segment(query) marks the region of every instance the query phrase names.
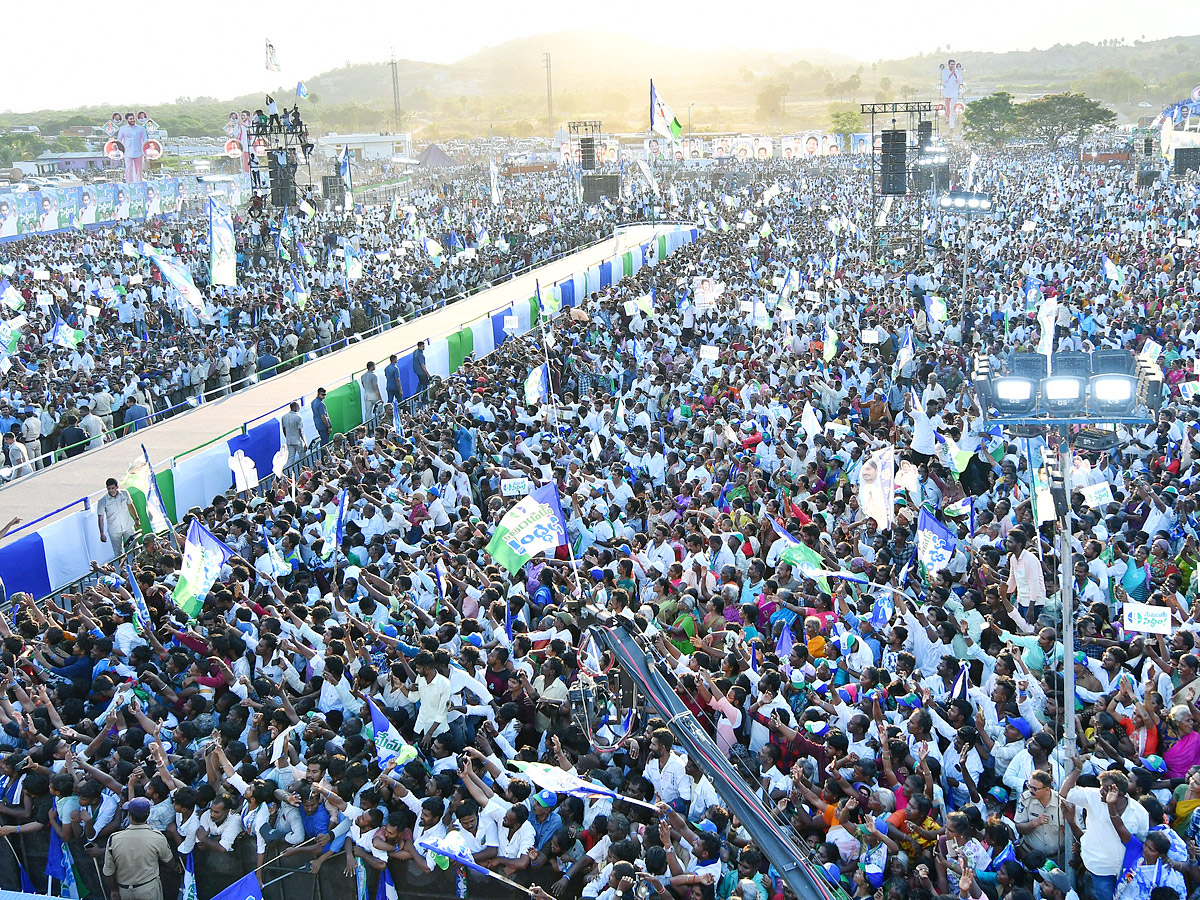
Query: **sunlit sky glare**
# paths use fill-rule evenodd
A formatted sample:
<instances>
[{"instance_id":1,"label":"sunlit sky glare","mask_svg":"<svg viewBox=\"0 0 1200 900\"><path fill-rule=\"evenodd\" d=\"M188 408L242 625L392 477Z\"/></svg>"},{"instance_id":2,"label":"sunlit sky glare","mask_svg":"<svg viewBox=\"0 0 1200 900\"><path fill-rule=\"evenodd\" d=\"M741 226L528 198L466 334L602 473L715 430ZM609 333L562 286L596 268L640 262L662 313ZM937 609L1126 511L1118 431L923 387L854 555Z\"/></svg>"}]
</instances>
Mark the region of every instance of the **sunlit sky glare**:
<instances>
[{"instance_id":1,"label":"sunlit sky glare","mask_svg":"<svg viewBox=\"0 0 1200 900\"><path fill-rule=\"evenodd\" d=\"M646 41L704 51L731 46L789 53L816 47L866 62L903 57L947 47L951 52L1021 50L1113 38L1153 40L1196 31L1195 0L1145 0L1136 4L1114 0L987 0L965 0L956 4L907 4L882 0L831 3L770 0L733 5L703 0L691 3L615 0L598 3L522 0L509 4L469 0L436 3L292 0L284 3L248 4L241 0L104 5L78 0L61 0L48 16L45 4L19 3L6 10L5 77L0 84L0 110L27 110L85 105L164 103L182 96L230 97L313 76L349 62L377 62L396 57L448 64L484 48L523 36L600 27L609 32L625 29ZM264 71L264 38L274 42L283 69L279 74Z\"/></svg>"}]
</instances>

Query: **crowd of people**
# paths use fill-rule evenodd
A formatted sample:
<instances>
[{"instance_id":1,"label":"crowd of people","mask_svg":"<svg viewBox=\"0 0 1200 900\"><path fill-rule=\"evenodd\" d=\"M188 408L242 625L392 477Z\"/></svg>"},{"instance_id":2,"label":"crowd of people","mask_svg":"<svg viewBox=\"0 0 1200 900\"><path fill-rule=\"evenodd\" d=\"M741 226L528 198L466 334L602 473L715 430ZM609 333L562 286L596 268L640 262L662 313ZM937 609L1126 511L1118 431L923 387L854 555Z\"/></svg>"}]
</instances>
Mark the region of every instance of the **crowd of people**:
<instances>
[{"instance_id":1,"label":"crowd of people","mask_svg":"<svg viewBox=\"0 0 1200 900\"><path fill-rule=\"evenodd\" d=\"M245 210L237 222L239 280L237 288L209 287L208 220L203 215L123 224L115 228L33 236L0 244L0 298L13 331L7 330L0 393L0 433L14 432L14 446L4 448L5 464L20 476L221 396L373 333L422 315L458 298L610 235L617 211L600 209L587 216L571 202L567 179L509 178L503 207L489 202L487 168L473 167L422 177L392 201L362 207L352 218L321 203L308 215L291 208L252 218ZM187 303L144 252L148 244L189 269L204 298L203 306Z\"/></svg>"},{"instance_id":2,"label":"crowd of people","mask_svg":"<svg viewBox=\"0 0 1200 900\"><path fill-rule=\"evenodd\" d=\"M1132 185L1128 173L1044 151L982 159L974 177L996 200L996 214L973 221L914 210L915 248L872 258L867 173L855 160L757 165L746 180L677 174L660 188L703 228L700 238L433 384L426 399L331 440L320 459L298 475L188 511L174 536L146 535L129 568L98 572L95 584L60 605L18 595L3 635L0 885L45 887L65 843L79 884L117 900L141 900L124 844L144 840L146 883L172 897L191 867L203 900L250 872L281 896L372 892L386 876L403 891L593 899L768 900L793 896L797 864L815 895L927 900L934 898L1183 900L1200 882L1200 765L1196 475L1200 446L1193 394L1200 270L1193 243L1199 227L1192 184ZM1115 445L1099 453L1076 447L1068 547L1075 615L1063 622L1059 521L1038 487L1045 453L1063 449L1055 434L1014 435L986 417L969 359L984 353L996 373L1047 341L1055 350L1158 349L1168 396L1154 425L1117 428ZM767 859L751 823L730 813L729 788L680 747L672 726L589 635L597 621L617 626L640 646L804 858ZM557 489L567 541L512 573L486 551L523 481ZM230 554L192 616L173 604L191 520L208 527ZM1169 635L1128 630L1122 612L1133 601L1168 613ZM937 568L920 565L921 530L932 517L953 543ZM365 212L362 246L387 248L390 211ZM872 462L891 447L896 471L880 513ZM596 791L559 791L538 764L597 785ZM478 868L462 869L432 849L451 840ZM545 362L546 391L524 389ZM1037 302L1027 303L1027 279L1041 280ZM1057 301L1054 322L1036 312Z\"/></svg>"}]
</instances>

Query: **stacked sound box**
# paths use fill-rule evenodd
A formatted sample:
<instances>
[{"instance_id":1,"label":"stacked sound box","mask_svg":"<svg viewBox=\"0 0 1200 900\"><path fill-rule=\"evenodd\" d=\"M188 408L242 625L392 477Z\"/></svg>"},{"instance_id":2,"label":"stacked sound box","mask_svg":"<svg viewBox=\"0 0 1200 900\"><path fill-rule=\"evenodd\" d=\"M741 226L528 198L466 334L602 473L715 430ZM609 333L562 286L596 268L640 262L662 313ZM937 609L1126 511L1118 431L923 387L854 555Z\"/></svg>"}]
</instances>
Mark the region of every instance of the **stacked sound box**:
<instances>
[{"instance_id":1,"label":"stacked sound box","mask_svg":"<svg viewBox=\"0 0 1200 900\"><path fill-rule=\"evenodd\" d=\"M1180 177L1190 171L1200 171L1200 147L1186 148L1175 148L1174 156L1173 176Z\"/></svg>"},{"instance_id":2,"label":"stacked sound box","mask_svg":"<svg viewBox=\"0 0 1200 900\"><path fill-rule=\"evenodd\" d=\"M295 172L294 166L290 166L286 164L281 165L279 158L281 154L274 151L267 153L272 205L277 208L296 206L296 192L294 176Z\"/></svg>"},{"instance_id":3,"label":"stacked sound box","mask_svg":"<svg viewBox=\"0 0 1200 900\"><path fill-rule=\"evenodd\" d=\"M590 206L599 204L602 196L607 197L611 200L619 199L620 189L620 175L582 175L583 204Z\"/></svg>"},{"instance_id":4,"label":"stacked sound box","mask_svg":"<svg viewBox=\"0 0 1200 900\"><path fill-rule=\"evenodd\" d=\"M595 141L593 137L585 136L580 139L581 159L581 169L590 171L596 169L595 154Z\"/></svg>"},{"instance_id":5,"label":"stacked sound box","mask_svg":"<svg viewBox=\"0 0 1200 900\"><path fill-rule=\"evenodd\" d=\"M882 131L881 154L881 182L880 193L884 195L903 195L907 193L906 163L907 142L907 132L902 129Z\"/></svg>"},{"instance_id":6,"label":"stacked sound box","mask_svg":"<svg viewBox=\"0 0 1200 900\"><path fill-rule=\"evenodd\" d=\"M345 187L344 183L339 175L324 175L322 178L322 184L323 194L326 199L332 201L336 204L344 204L345 200Z\"/></svg>"},{"instance_id":7,"label":"stacked sound box","mask_svg":"<svg viewBox=\"0 0 1200 900\"><path fill-rule=\"evenodd\" d=\"M932 137L933 125L932 121L922 121L918 123L918 147L923 150L929 147L932 143Z\"/></svg>"}]
</instances>

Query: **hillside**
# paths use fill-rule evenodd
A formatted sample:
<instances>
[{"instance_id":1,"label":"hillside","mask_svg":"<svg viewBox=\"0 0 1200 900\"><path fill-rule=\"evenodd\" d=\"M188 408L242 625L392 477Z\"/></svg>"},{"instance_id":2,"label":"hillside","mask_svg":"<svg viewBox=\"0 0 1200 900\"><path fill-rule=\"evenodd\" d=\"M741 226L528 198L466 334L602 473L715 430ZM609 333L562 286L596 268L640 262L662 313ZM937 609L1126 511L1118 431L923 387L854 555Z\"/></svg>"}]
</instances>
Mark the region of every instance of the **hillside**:
<instances>
[{"instance_id":1,"label":"hillside","mask_svg":"<svg viewBox=\"0 0 1200 900\"><path fill-rule=\"evenodd\" d=\"M498 135L523 136L548 133L543 52L552 52L555 129L571 119L600 118L608 132L639 132L645 128L648 82L651 77L687 128L689 109L695 131L760 130L780 131L828 127L831 106L853 102L932 97L939 65L951 54L964 65L969 96L981 96L999 88L1023 97L1072 88L1111 105L1126 122L1145 112L1139 101L1158 109L1200 84L1200 35L1149 42L1082 44L1000 53L944 52L865 64L817 50L773 55L745 48L703 53L660 47L629 35L605 32L566 32L525 37L485 49L449 65L399 60L401 121L393 122L391 66L386 63L354 64L305 78L311 96L302 103L306 120L319 132L413 130L419 141L486 136L491 125ZM148 109L173 135L218 136L229 108L262 105L258 95L225 99L197 98ZM70 124L97 124L107 117L107 107L0 115L0 125L37 124L48 135ZM291 85L279 89L277 96L291 103Z\"/></svg>"}]
</instances>

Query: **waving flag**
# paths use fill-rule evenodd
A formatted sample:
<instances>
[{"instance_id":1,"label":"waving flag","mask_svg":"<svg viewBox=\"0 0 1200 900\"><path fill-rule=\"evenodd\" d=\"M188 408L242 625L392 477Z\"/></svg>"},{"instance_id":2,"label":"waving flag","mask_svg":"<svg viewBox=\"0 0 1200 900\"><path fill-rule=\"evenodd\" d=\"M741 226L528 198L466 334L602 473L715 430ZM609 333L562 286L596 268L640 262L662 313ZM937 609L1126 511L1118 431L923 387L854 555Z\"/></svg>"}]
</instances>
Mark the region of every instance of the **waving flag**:
<instances>
[{"instance_id":1,"label":"waving flag","mask_svg":"<svg viewBox=\"0 0 1200 900\"><path fill-rule=\"evenodd\" d=\"M353 208L353 179L351 165L350 149L348 145L344 148L339 165L339 173L345 189L345 193L344 210L348 211Z\"/></svg>"},{"instance_id":2,"label":"waving flag","mask_svg":"<svg viewBox=\"0 0 1200 900\"><path fill-rule=\"evenodd\" d=\"M1059 302L1056 298L1051 298L1041 305L1036 316L1040 330L1039 341L1036 348L1036 352L1049 356L1053 352Z\"/></svg>"},{"instance_id":3,"label":"waving flag","mask_svg":"<svg viewBox=\"0 0 1200 900\"><path fill-rule=\"evenodd\" d=\"M493 559L511 574L518 571L535 556L542 553L549 553L567 542L565 521L556 487L551 483L536 490L518 503L504 516L486 549Z\"/></svg>"},{"instance_id":4,"label":"waving flag","mask_svg":"<svg viewBox=\"0 0 1200 900\"><path fill-rule=\"evenodd\" d=\"M966 699L967 691L969 687L969 664L965 661L960 663L960 667L958 672L954 679L949 693L948 700Z\"/></svg>"},{"instance_id":5,"label":"waving flag","mask_svg":"<svg viewBox=\"0 0 1200 900\"><path fill-rule=\"evenodd\" d=\"M918 568L926 582L931 582L936 574L947 567L956 547L957 539L950 531L927 510L922 508L919 515L916 539Z\"/></svg>"},{"instance_id":6,"label":"waving flag","mask_svg":"<svg viewBox=\"0 0 1200 900\"><path fill-rule=\"evenodd\" d=\"M423 246L428 255L432 258L437 258L444 254L444 250L440 243L432 238L425 238L423 242Z\"/></svg>"},{"instance_id":7,"label":"waving flag","mask_svg":"<svg viewBox=\"0 0 1200 900\"><path fill-rule=\"evenodd\" d=\"M489 161L489 167L490 197L492 204L496 206L500 205L502 198L499 183L499 173L494 161Z\"/></svg>"},{"instance_id":8,"label":"waving flag","mask_svg":"<svg viewBox=\"0 0 1200 900\"><path fill-rule=\"evenodd\" d=\"M171 531L171 523L158 487L154 471L143 445L141 457L134 460L120 480L120 484L128 493L143 523L143 531L157 533L168 531L174 544L174 535Z\"/></svg>"},{"instance_id":9,"label":"waving flag","mask_svg":"<svg viewBox=\"0 0 1200 900\"><path fill-rule=\"evenodd\" d=\"M56 321L53 329L47 339L48 344L62 347L66 349L75 349L86 336L84 332L70 327L59 317Z\"/></svg>"},{"instance_id":10,"label":"waving flag","mask_svg":"<svg viewBox=\"0 0 1200 900\"><path fill-rule=\"evenodd\" d=\"M380 876L376 897L376 900L398 900L398 892L391 875L389 869L385 867Z\"/></svg>"},{"instance_id":11,"label":"waving flag","mask_svg":"<svg viewBox=\"0 0 1200 900\"><path fill-rule=\"evenodd\" d=\"M445 869L447 865L443 861L452 861L476 872L491 877L499 877L497 874L475 862L460 831L452 831L441 837L422 840L416 843L417 848L431 855L439 868Z\"/></svg>"},{"instance_id":12,"label":"waving flag","mask_svg":"<svg viewBox=\"0 0 1200 900\"><path fill-rule=\"evenodd\" d=\"M904 368L913 358L914 354L912 340L912 334L911 327L906 327L902 336L895 362L893 366L893 378L899 377Z\"/></svg>"},{"instance_id":13,"label":"waving flag","mask_svg":"<svg viewBox=\"0 0 1200 900\"><path fill-rule=\"evenodd\" d=\"M1124 278L1124 274L1120 267L1113 263L1107 255L1102 255L1103 276L1111 283L1115 283L1119 287L1123 286Z\"/></svg>"},{"instance_id":14,"label":"waving flag","mask_svg":"<svg viewBox=\"0 0 1200 900\"><path fill-rule=\"evenodd\" d=\"M0 279L0 301L14 311L19 311L24 308L25 304L24 299L18 291L9 283L7 279Z\"/></svg>"},{"instance_id":15,"label":"waving flag","mask_svg":"<svg viewBox=\"0 0 1200 900\"><path fill-rule=\"evenodd\" d=\"M0 321L0 357L6 357L16 352L19 345L21 336L20 325L14 324L23 319L22 315L8 321Z\"/></svg>"},{"instance_id":16,"label":"waving flag","mask_svg":"<svg viewBox=\"0 0 1200 900\"><path fill-rule=\"evenodd\" d=\"M925 306L928 318L933 321L942 322L946 321L948 317L948 312L945 300L937 295L927 294L925 297Z\"/></svg>"},{"instance_id":17,"label":"waving flag","mask_svg":"<svg viewBox=\"0 0 1200 900\"><path fill-rule=\"evenodd\" d=\"M170 286L180 293L186 303L191 306L202 323L209 324L213 321L202 296L195 284L190 271L184 266L166 258L154 247L147 245L145 255L158 267Z\"/></svg>"},{"instance_id":18,"label":"waving flag","mask_svg":"<svg viewBox=\"0 0 1200 900\"><path fill-rule=\"evenodd\" d=\"M49 854L46 865L46 872L48 876L60 881L60 897L76 900L81 896L76 874L73 856L68 844L61 839L55 830L51 829Z\"/></svg>"},{"instance_id":19,"label":"waving flag","mask_svg":"<svg viewBox=\"0 0 1200 900\"><path fill-rule=\"evenodd\" d=\"M237 286L237 265L236 242L230 209L228 205L214 198L209 198L208 203L209 218L210 282L215 285Z\"/></svg>"},{"instance_id":20,"label":"waving flag","mask_svg":"<svg viewBox=\"0 0 1200 900\"><path fill-rule=\"evenodd\" d=\"M262 536L266 549L266 554L271 575L276 578L286 577L292 573L292 567L285 559L270 539L265 526L262 529Z\"/></svg>"},{"instance_id":21,"label":"waving flag","mask_svg":"<svg viewBox=\"0 0 1200 900\"><path fill-rule=\"evenodd\" d=\"M345 513L348 491L343 488L338 501L338 508L336 513L327 511L322 524L322 537L324 541L322 559L328 559L341 544L344 536L344 525Z\"/></svg>"},{"instance_id":22,"label":"waving flag","mask_svg":"<svg viewBox=\"0 0 1200 900\"><path fill-rule=\"evenodd\" d=\"M275 48L269 39L265 39L265 67L267 71L280 72L280 66Z\"/></svg>"},{"instance_id":23,"label":"waving flag","mask_svg":"<svg viewBox=\"0 0 1200 900\"><path fill-rule=\"evenodd\" d=\"M781 660L785 660L789 657L795 642L794 636L790 622L785 622L779 638L776 643L775 650L777 655Z\"/></svg>"},{"instance_id":24,"label":"waving flag","mask_svg":"<svg viewBox=\"0 0 1200 900\"><path fill-rule=\"evenodd\" d=\"M385 767L391 760L395 759L400 767L418 756L416 747L405 742L397 729L378 708L369 697L367 703L369 708L377 759L381 767Z\"/></svg>"},{"instance_id":25,"label":"waving flag","mask_svg":"<svg viewBox=\"0 0 1200 900\"><path fill-rule=\"evenodd\" d=\"M650 123L651 131L668 138L673 141L679 138L682 132L682 126L668 105L656 91L653 80L650 80Z\"/></svg>"},{"instance_id":26,"label":"waving flag","mask_svg":"<svg viewBox=\"0 0 1200 900\"><path fill-rule=\"evenodd\" d=\"M197 900L197 895L193 853L189 852L185 857L184 864L183 882L179 900Z\"/></svg>"},{"instance_id":27,"label":"waving flag","mask_svg":"<svg viewBox=\"0 0 1200 900\"><path fill-rule=\"evenodd\" d=\"M299 99L307 99L309 95L308 89L302 81L298 81L296 88L296 97Z\"/></svg>"},{"instance_id":28,"label":"waving flag","mask_svg":"<svg viewBox=\"0 0 1200 900\"><path fill-rule=\"evenodd\" d=\"M144 634L148 628L152 628L152 619L143 594L130 565L127 560L125 567L125 575L129 582L129 589L133 599L134 614L133 623L135 630L138 634Z\"/></svg>"},{"instance_id":29,"label":"waving flag","mask_svg":"<svg viewBox=\"0 0 1200 900\"><path fill-rule=\"evenodd\" d=\"M895 602L888 592L881 592L875 599L868 620L876 630L884 628L890 620L895 610Z\"/></svg>"},{"instance_id":30,"label":"waving flag","mask_svg":"<svg viewBox=\"0 0 1200 900\"><path fill-rule=\"evenodd\" d=\"M477 224L475 231L476 248L481 248L491 242L488 232L485 226L478 226Z\"/></svg>"},{"instance_id":31,"label":"waving flag","mask_svg":"<svg viewBox=\"0 0 1200 900\"><path fill-rule=\"evenodd\" d=\"M653 809L653 805L625 797L606 787L586 780L557 766L552 766L544 763L515 761L511 764L520 771L539 788L557 793L584 798L604 798L618 800L623 799Z\"/></svg>"},{"instance_id":32,"label":"waving flag","mask_svg":"<svg viewBox=\"0 0 1200 900\"><path fill-rule=\"evenodd\" d=\"M535 281L535 288L537 303L542 316L555 316L561 309L561 299L557 296L552 288L549 293L548 298L544 298L540 290L540 281Z\"/></svg>"},{"instance_id":33,"label":"waving flag","mask_svg":"<svg viewBox=\"0 0 1200 900\"><path fill-rule=\"evenodd\" d=\"M210 900L263 900L263 895L256 871L252 871L217 894Z\"/></svg>"},{"instance_id":34,"label":"waving flag","mask_svg":"<svg viewBox=\"0 0 1200 900\"><path fill-rule=\"evenodd\" d=\"M308 298L308 294L307 290L298 278L294 266L290 272L292 285L291 300L299 309L303 310L307 304Z\"/></svg>"},{"instance_id":35,"label":"waving flag","mask_svg":"<svg viewBox=\"0 0 1200 900\"><path fill-rule=\"evenodd\" d=\"M548 397L548 366L544 363L531 370L524 383L525 404L531 406L539 404Z\"/></svg>"},{"instance_id":36,"label":"waving flag","mask_svg":"<svg viewBox=\"0 0 1200 900\"><path fill-rule=\"evenodd\" d=\"M1038 277L1031 275L1027 275L1025 281L1023 291L1025 311L1030 312L1036 310L1044 294L1044 280Z\"/></svg>"},{"instance_id":37,"label":"waving flag","mask_svg":"<svg viewBox=\"0 0 1200 900\"><path fill-rule=\"evenodd\" d=\"M233 551L215 536L197 520L193 519L189 527L185 542L182 567L178 581L172 595L172 602L193 620L202 607L204 599L219 575L221 567L234 555Z\"/></svg>"}]
</instances>

